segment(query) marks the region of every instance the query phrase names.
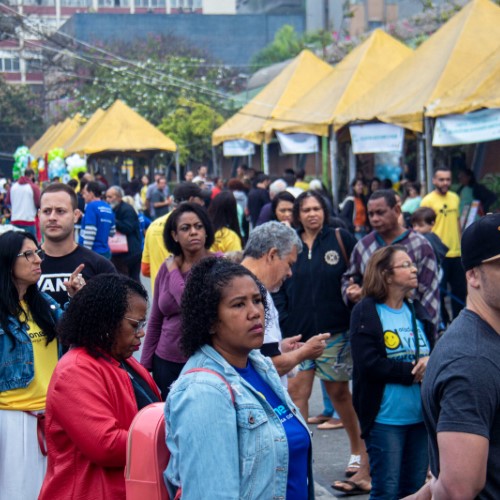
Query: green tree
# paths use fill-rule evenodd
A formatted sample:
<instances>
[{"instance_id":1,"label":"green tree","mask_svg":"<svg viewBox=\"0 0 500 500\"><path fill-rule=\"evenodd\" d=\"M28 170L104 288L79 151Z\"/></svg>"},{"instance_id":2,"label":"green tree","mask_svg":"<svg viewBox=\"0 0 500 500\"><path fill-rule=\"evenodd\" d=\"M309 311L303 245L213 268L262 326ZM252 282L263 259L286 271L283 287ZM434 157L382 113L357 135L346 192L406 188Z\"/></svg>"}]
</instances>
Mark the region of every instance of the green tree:
<instances>
[{"instance_id":1,"label":"green tree","mask_svg":"<svg viewBox=\"0 0 500 500\"><path fill-rule=\"evenodd\" d=\"M0 75L0 151L7 152L14 152L17 147L26 143L31 139L38 136L42 130L42 115L39 100L30 90L27 86L8 84Z\"/></svg>"},{"instance_id":2,"label":"green tree","mask_svg":"<svg viewBox=\"0 0 500 500\"><path fill-rule=\"evenodd\" d=\"M304 47L302 38L297 34L292 26L288 25L284 25L276 34L274 40L252 58L252 64L261 67L266 66L292 58L299 54Z\"/></svg>"},{"instance_id":3,"label":"green tree","mask_svg":"<svg viewBox=\"0 0 500 500\"><path fill-rule=\"evenodd\" d=\"M180 162L183 165L187 165L190 161L205 162L211 158L211 138L212 132L224 122L224 117L208 105L182 98L178 102L175 111L171 114L163 119L158 128L173 140L175 141L179 148Z\"/></svg>"}]
</instances>

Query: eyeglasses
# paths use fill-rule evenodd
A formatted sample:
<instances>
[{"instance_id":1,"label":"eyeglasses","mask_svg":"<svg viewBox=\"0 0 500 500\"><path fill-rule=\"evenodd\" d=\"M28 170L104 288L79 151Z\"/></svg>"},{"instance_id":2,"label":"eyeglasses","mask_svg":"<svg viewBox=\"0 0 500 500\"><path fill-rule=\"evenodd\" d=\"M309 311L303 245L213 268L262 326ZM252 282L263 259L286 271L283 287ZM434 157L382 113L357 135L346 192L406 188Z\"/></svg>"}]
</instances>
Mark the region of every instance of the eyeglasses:
<instances>
[{"instance_id":1,"label":"eyeglasses","mask_svg":"<svg viewBox=\"0 0 500 500\"><path fill-rule=\"evenodd\" d=\"M138 320L133 318L125 317L123 318L125 319L136 323L136 327L134 329L135 334L137 334L141 331L145 329L146 329L147 324L147 320Z\"/></svg>"},{"instance_id":2,"label":"eyeglasses","mask_svg":"<svg viewBox=\"0 0 500 500\"><path fill-rule=\"evenodd\" d=\"M396 269L401 268L406 269L413 268L418 269L417 265L415 263L407 261L406 261L401 264L402 265L393 266L390 268L388 269Z\"/></svg>"},{"instance_id":3,"label":"eyeglasses","mask_svg":"<svg viewBox=\"0 0 500 500\"><path fill-rule=\"evenodd\" d=\"M37 249L36 251L30 250L28 250L17 255L17 257L19 257L24 256L27 261L33 263L35 260L35 255L39 257L42 261L44 259L45 255L44 251L41 249Z\"/></svg>"}]
</instances>

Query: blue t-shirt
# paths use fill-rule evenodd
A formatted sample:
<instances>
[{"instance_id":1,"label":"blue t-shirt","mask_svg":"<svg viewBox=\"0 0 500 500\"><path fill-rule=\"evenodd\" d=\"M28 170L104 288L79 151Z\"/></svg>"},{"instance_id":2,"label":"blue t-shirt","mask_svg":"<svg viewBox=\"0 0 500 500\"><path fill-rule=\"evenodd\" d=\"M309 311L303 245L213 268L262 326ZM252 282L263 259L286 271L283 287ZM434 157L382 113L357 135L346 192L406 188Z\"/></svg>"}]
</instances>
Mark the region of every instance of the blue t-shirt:
<instances>
[{"instance_id":1,"label":"blue t-shirt","mask_svg":"<svg viewBox=\"0 0 500 500\"><path fill-rule=\"evenodd\" d=\"M79 239L79 243L101 255L109 253L110 249L108 244L108 240L111 230L115 225L115 218L113 210L108 204L101 200L97 200L89 203L86 207L84 216L81 225L81 230ZM90 248L88 242L92 240L94 236L92 247Z\"/></svg>"},{"instance_id":2,"label":"blue t-shirt","mask_svg":"<svg viewBox=\"0 0 500 500\"><path fill-rule=\"evenodd\" d=\"M415 362L415 337L413 331L411 310L405 302L401 309L393 309L384 304L377 304L376 308L382 324L387 355L390 360L405 362ZM399 384L386 384L384 390L381 406L375 422L390 425L410 425L422 422L423 418L420 389L420 384L415 383L410 386ZM422 323L417 319L417 324L419 348L419 357L429 356L430 346L424 333Z\"/></svg>"},{"instance_id":3,"label":"blue t-shirt","mask_svg":"<svg viewBox=\"0 0 500 500\"><path fill-rule=\"evenodd\" d=\"M310 438L308 432L304 427L283 402L279 398L253 367L250 362L245 369L234 367L237 372L255 389L257 390L273 409L275 413L280 419L285 431L287 438L289 453L288 480L287 481L287 499L301 500L308 498L308 486L307 482L308 464L308 457L310 445Z\"/></svg>"}]
</instances>

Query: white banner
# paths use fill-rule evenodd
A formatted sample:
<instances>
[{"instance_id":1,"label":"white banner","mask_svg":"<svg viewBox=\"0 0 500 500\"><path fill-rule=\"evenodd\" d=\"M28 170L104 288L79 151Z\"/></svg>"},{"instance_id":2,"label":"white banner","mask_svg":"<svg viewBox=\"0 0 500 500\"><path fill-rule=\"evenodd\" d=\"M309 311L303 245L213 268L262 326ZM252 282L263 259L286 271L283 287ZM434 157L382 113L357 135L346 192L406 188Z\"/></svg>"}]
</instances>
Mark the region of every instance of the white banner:
<instances>
[{"instance_id":1,"label":"white banner","mask_svg":"<svg viewBox=\"0 0 500 500\"><path fill-rule=\"evenodd\" d=\"M375 153L396 152L401 152L403 147L404 133L404 129L395 125L378 123L376 124L354 125L349 127L351 138L353 154Z\"/></svg>"},{"instance_id":2,"label":"white banner","mask_svg":"<svg viewBox=\"0 0 500 500\"><path fill-rule=\"evenodd\" d=\"M299 154L314 153L318 152L318 137L314 135L302 133L286 134L280 132L276 132L277 137L283 154Z\"/></svg>"},{"instance_id":3,"label":"white banner","mask_svg":"<svg viewBox=\"0 0 500 500\"><path fill-rule=\"evenodd\" d=\"M432 145L435 146L447 146L492 141L500 138L500 109L486 109L463 115L450 115L436 119Z\"/></svg>"},{"instance_id":4,"label":"white banner","mask_svg":"<svg viewBox=\"0 0 500 500\"><path fill-rule=\"evenodd\" d=\"M243 140L233 140L231 141L225 141L223 144L223 154L225 157L238 156L246 156L255 154L255 144L249 141Z\"/></svg>"}]
</instances>

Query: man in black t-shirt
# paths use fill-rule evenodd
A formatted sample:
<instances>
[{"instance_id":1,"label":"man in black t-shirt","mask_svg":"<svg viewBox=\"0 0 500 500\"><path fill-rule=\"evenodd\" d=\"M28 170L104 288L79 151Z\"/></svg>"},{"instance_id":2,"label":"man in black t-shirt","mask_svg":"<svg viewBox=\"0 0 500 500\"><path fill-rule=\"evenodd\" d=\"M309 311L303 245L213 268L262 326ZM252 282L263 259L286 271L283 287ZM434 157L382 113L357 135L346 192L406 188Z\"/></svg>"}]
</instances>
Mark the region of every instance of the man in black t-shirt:
<instances>
[{"instance_id":1,"label":"man in black t-shirt","mask_svg":"<svg viewBox=\"0 0 500 500\"><path fill-rule=\"evenodd\" d=\"M44 236L44 242L42 246L45 256L41 264L42 274L38 283L39 289L52 297L62 306L68 301L67 283L76 269L81 274L83 279L87 281L97 274L106 273L115 273L116 269L109 260L86 248L77 244L74 238L74 225L80 214L77 208L77 200L75 192L67 185L59 183L49 185L42 193L39 213L41 229Z\"/></svg>"},{"instance_id":2,"label":"man in black t-shirt","mask_svg":"<svg viewBox=\"0 0 500 500\"><path fill-rule=\"evenodd\" d=\"M434 479L411 498L418 499L500 499L500 295L497 290L500 279L500 214L490 214L475 222L467 228L462 237L462 262L466 272L468 298L466 307L452 323L430 356L422 386L422 398L425 422L429 432L430 466Z\"/></svg>"}]
</instances>

